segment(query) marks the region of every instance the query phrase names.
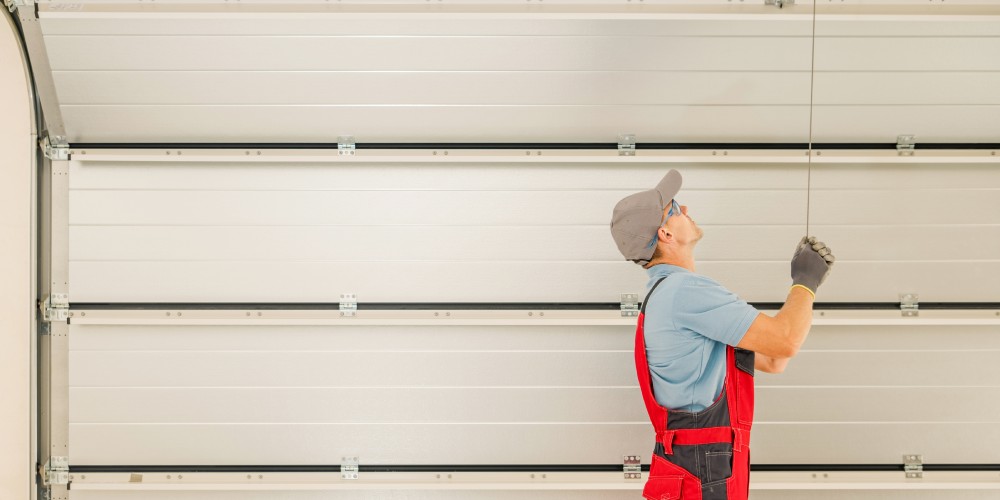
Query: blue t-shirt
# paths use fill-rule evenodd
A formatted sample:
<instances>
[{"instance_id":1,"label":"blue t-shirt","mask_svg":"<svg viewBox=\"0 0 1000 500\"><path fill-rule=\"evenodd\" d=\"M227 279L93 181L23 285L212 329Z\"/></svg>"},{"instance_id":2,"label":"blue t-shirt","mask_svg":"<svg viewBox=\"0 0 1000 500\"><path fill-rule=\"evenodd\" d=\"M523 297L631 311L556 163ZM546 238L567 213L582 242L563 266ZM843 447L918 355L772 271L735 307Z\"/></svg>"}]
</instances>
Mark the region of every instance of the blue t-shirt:
<instances>
[{"instance_id":1,"label":"blue t-shirt","mask_svg":"<svg viewBox=\"0 0 1000 500\"><path fill-rule=\"evenodd\" d=\"M757 310L715 281L676 266L661 263L647 270L650 279L647 285L647 292L661 277L667 277L652 293L645 307L644 337L654 396L658 403L666 408L694 412L703 410L712 404L721 393L725 378L727 345L737 346L758 314Z\"/></svg>"}]
</instances>

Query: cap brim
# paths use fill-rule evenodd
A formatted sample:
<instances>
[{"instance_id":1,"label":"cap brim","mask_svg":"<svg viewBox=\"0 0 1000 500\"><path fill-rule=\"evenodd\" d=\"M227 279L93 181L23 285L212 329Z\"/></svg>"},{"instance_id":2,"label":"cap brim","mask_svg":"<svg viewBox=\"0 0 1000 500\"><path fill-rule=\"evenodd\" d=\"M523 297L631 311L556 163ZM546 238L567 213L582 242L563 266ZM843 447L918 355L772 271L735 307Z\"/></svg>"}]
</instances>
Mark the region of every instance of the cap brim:
<instances>
[{"instance_id":1,"label":"cap brim","mask_svg":"<svg viewBox=\"0 0 1000 500\"><path fill-rule=\"evenodd\" d=\"M671 169L661 180L654 189L660 194L662 203L664 207L674 198L675 198L682 185L682 176L677 170Z\"/></svg>"}]
</instances>

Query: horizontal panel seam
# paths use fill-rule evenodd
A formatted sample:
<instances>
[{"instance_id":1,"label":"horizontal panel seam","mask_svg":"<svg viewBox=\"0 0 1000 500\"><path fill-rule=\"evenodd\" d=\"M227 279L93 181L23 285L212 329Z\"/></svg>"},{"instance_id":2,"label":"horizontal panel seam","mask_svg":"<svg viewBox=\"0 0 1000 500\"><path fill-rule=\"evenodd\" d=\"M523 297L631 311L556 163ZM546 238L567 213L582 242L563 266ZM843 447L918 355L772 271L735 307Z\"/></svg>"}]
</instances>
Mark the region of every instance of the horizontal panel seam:
<instances>
[{"instance_id":1,"label":"horizontal panel seam","mask_svg":"<svg viewBox=\"0 0 1000 500\"><path fill-rule=\"evenodd\" d=\"M510 103L488 104L483 103L467 104L417 104L407 103L385 104L333 104L311 103L250 104L214 103L201 104L181 103L124 103L102 104L80 104L60 103L60 108L106 108L111 107L126 108L133 107L158 108L260 108L438 108L615 108L628 107L647 108L651 107L704 108L827 108L845 107L864 108L908 107L915 108L956 107L989 107L1000 106L1000 103L867 103L834 103L830 104L805 102L799 103L768 103L752 104L730 103L663 103L635 102L637 103L563 104L530 104Z\"/></svg>"},{"instance_id":2,"label":"horizontal panel seam","mask_svg":"<svg viewBox=\"0 0 1000 500\"><path fill-rule=\"evenodd\" d=\"M69 73L196 73L327 73L333 74L344 73L362 73L381 74L388 73L411 74L442 74L465 73L477 74L510 73L600 73L618 74L623 73L685 73L759 74L800 74L804 76L814 73L831 75L861 73L869 75L905 73L922 73L936 75L946 75L970 73L1000 73L1000 69L962 69L950 70L916 69L817 69L813 72L805 68L800 70L792 69L688 69L684 68L668 69L622 69L618 70L600 69L528 69L482 70L478 69L426 70L407 70L401 69L381 70L369 69L361 70L339 69L96 69L53 69L52 74Z\"/></svg>"}]
</instances>

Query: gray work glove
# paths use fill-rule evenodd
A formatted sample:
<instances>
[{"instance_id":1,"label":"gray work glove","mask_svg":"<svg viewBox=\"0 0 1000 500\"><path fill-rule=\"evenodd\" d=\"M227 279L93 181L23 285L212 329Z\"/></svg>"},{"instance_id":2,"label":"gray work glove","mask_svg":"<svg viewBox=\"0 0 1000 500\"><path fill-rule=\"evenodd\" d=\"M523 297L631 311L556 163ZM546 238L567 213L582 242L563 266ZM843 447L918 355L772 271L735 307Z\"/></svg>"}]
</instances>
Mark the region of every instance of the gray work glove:
<instances>
[{"instance_id":1,"label":"gray work glove","mask_svg":"<svg viewBox=\"0 0 1000 500\"><path fill-rule=\"evenodd\" d=\"M815 237L805 237L799 242L791 262L791 274L793 281L793 286L798 285L804 286L814 294L826 278L835 260L834 256L823 242L817 241Z\"/></svg>"}]
</instances>

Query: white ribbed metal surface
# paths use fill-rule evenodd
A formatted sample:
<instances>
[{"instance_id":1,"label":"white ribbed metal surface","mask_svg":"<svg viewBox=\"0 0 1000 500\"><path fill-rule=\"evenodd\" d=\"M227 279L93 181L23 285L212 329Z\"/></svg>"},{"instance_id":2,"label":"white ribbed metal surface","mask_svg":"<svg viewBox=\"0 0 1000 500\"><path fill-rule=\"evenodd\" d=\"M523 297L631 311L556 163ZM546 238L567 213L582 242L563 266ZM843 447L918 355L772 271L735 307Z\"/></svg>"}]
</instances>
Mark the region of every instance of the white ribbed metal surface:
<instances>
[{"instance_id":1,"label":"white ribbed metal surface","mask_svg":"<svg viewBox=\"0 0 1000 500\"><path fill-rule=\"evenodd\" d=\"M815 24L807 1L785 8L647 1L646 6L550 1L528 10L515 1L426 7L421 0L388 7L192 2L42 3L38 9L70 142L331 142L348 133L360 141L613 142L620 133L636 133L640 142L807 142L866 142L893 142L898 134L916 134L918 142L998 142L1000 15L996 1L934 6L915 1L821 5ZM174 152L133 152L130 159L75 150L70 175L70 295L73 302L334 302L346 291L366 302L615 302L621 292L642 292L646 278L635 266L621 261L606 231L612 205L624 194L653 185L670 165L682 169L687 180L680 199L706 231L698 268L754 302L783 300L792 245L805 230L807 199L812 232L831 245L839 259L820 301L895 302L900 293L919 293L921 301L1000 301L1000 169L988 159L815 156L808 190L805 156L709 161L701 157L557 160L377 158L361 150L356 162L320 160L293 152L265 161L250 149L244 159L180 161ZM70 327L70 440L72 465L337 464L342 456L360 455L364 464L506 464L617 463L625 453L648 456L652 436L633 382L630 327L504 322L373 321L353 326L323 320L283 326L281 317L241 326L228 319L200 324L189 316L186 323L101 324L99 318ZM998 331L991 318L899 324L898 319L823 320L783 376L760 375L754 463L898 463L905 453L921 453L929 463L997 463ZM248 498L255 485L122 490L89 483L71 494L79 499ZM850 492L851 498L991 498L995 491L959 494L942 485L938 491ZM844 489L845 485L777 482L755 490L753 499L796 498L806 489ZM385 498L402 490L324 491L289 487L282 498ZM604 485L593 491L576 484L579 491L547 491L545 498L633 498L637 490ZM905 489L912 486L882 478L845 489ZM470 492L432 489L405 498L468 498ZM487 491L477 499L522 498L524 491ZM972 490L993 487L988 480L954 485ZM506 489L481 478L474 488Z\"/></svg>"},{"instance_id":2,"label":"white ribbed metal surface","mask_svg":"<svg viewBox=\"0 0 1000 500\"><path fill-rule=\"evenodd\" d=\"M646 275L619 257L606 229L614 203L626 194L655 184L667 169L663 164L608 160L604 163L447 163L411 165L405 162L265 163L164 161L161 153L150 152L156 162L77 161L71 174L71 295L76 302L331 302L345 292L357 293L362 302L615 302L623 292L642 292ZM839 260L819 299L842 302L895 302L902 293L919 293L922 301L999 301L1000 262L994 251L1000 241L1000 172L994 164L950 164L944 158L935 163L814 163L810 190L811 230L833 248ZM698 253L699 268L751 301L778 302L785 298L791 249L805 231L807 170L805 164L717 163L676 164L687 178L680 199L707 233Z\"/></svg>"},{"instance_id":3,"label":"white ribbed metal surface","mask_svg":"<svg viewBox=\"0 0 1000 500\"><path fill-rule=\"evenodd\" d=\"M624 453L645 455L652 436L634 380L631 327L501 326L130 326L74 325L71 334L71 439L75 464L228 465L301 465L338 463L340 455L361 455L367 464L512 464L615 463ZM758 374L758 406L753 445L755 463L897 463L902 454L918 451L936 463L996 463L1000 458L995 449L999 390L995 360L1000 348L997 326L818 326L783 376Z\"/></svg>"},{"instance_id":4,"label":"white ribbed metal surface","mask_svg":"<svg viewBox=\"0 0 1000 500\"><path fill-rule=\"evenodd\" d=\"M327 142L338 135L353 134L362 142L521 141L610 141L622 133L634 133L644 142L807 142L810 129L816 142L891 142L898 134L915 134L924 142L991 142L1000 133L994 80L1000 53L1000 8L995 1L927 6L926 1L820 4L815 21L809 1L782 8L715 2L649 2L632 6L610 0L584 3L553 2L530 7L513 2L426 4L422 2L309 4L195 2L182 5L76 2L71 6L40 4L40 18L70 142Z\"/></svg>"}]
</instances>

